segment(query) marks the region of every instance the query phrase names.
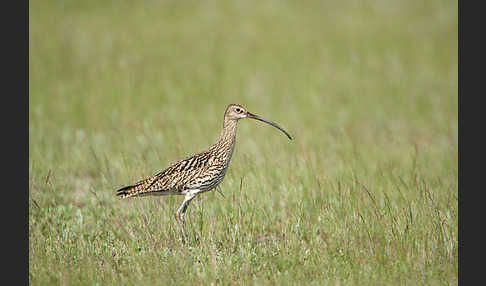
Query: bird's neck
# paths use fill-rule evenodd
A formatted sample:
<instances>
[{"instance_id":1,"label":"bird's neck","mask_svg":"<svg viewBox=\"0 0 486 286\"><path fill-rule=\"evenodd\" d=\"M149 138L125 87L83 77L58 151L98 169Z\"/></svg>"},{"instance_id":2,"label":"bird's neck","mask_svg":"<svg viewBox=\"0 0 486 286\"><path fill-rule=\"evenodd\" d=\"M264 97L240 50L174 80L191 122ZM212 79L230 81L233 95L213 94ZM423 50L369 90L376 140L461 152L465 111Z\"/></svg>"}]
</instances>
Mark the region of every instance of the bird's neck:
<instances>
[{"instance_id":1,"label":"bird's neck","mask_svg":"<svg viewBox=\"0 0 486 286\"><path fill-rule=\"evenodd\" d=\"M221 140L228 141L232 141L235 139L237 127L237 121L235 120L224 120L223 127L219 141L223 141Z\"/></svg>"},{"instance_id":2,"label":"bird's neck","mask_svg":"<svg viewBox=\"0 0 486 286\"><path fill-rule=\"evenodd\" d=\"M223 124L223 128L219 140L210 148L212 149L214 148L218 150L218 153L222 152L228 154L224 154L226 158L228 156L230 159L234 146L236 138L237 122L236 120L225 120Z\"/></svg>"}]
</instances>

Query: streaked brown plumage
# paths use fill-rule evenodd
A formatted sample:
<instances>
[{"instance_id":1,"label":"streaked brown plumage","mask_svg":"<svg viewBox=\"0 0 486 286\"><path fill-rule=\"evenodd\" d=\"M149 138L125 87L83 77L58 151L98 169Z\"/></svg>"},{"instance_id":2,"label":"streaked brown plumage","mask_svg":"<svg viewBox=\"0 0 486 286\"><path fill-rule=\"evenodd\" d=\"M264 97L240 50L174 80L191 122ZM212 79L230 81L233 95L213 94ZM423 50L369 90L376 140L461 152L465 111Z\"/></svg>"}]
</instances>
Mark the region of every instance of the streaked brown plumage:
<instances>
[{"instance_id":1,"label":"streaked brown plumage","mask_svg":"<svg viewBox=\"0 0 486 286\"><path fill-rule=\"evenodd\" d=\"M183 243L186 239L186 235L184 229L184 217L188 204L197 194L211 190L218 186L222 181L225 175L231 159L235 144L236 139L237 121L244 118L253 118L267 123L279 129L287 135L289 139L292 139L288 133L275 123L264 119L247 111L244 107L238 104L230 104L226 109L224 117L223 129L219 140L205 151L179 161L173 164L166 169L153 176L148 177L132 185L120 189L115 193L119 198L124 198L140 196L161 195L185 195L185 199L175 215L177 221L181 229Z\"/></svg>"}]
</instances>

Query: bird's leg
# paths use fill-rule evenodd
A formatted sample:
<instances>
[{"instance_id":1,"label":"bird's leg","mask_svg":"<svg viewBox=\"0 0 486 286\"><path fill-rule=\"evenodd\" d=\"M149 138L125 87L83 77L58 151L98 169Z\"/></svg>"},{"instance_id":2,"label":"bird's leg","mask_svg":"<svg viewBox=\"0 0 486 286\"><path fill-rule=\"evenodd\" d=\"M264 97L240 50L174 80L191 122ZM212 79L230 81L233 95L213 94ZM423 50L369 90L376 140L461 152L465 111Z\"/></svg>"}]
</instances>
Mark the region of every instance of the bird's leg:
<instances>
[{"instance_id":1,"label":"bird's leg","mask_svg":"<svg viewBox=\"0 0 486 286\"><path fill-rule=\"evenodd\" d=\"M195 196L195 194L191 194L189 193L185 195L185 198L183 202L175 214L175 218L181 230L182 237L182 241L184 244L187 239L184 227L185 219L185 214L188 206L190 202Z\"/></svg>"}]
</instances>

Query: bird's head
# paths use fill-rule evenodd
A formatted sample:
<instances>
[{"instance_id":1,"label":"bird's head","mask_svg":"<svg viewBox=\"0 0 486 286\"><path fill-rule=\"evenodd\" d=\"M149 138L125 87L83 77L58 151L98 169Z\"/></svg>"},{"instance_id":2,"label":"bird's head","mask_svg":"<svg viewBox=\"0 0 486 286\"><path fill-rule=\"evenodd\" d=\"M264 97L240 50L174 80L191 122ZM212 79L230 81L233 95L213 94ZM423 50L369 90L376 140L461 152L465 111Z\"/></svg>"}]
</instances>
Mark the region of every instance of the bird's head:
<instances>
[{"instance_id":1,"label":"bird's head","mask_svg":"<svg viewBox=\"0 0 486 286\"><path fill-rule=\"evenodd\" d=\"M282 128L277 124L274 122L265 119L255 114L250 113L246 108L241 105L237 104L229 104L225 112L225 120L237 120L245 118L250 118L258 120L266 123L280 130L290 139L292 139L292 137Z\"/></svg>"},{"instance_id":2,"label":"bird's head","mask_svg":"<svg viewBox=\"0 0 486 286\"><path fill-rule=\"evenodd\" d=\"M247 117L249 112L241 105L237 104L229 104L226 110L225 115L225 119L230 120L237 120L242 119Z\"/></svg>"}]
</instances>

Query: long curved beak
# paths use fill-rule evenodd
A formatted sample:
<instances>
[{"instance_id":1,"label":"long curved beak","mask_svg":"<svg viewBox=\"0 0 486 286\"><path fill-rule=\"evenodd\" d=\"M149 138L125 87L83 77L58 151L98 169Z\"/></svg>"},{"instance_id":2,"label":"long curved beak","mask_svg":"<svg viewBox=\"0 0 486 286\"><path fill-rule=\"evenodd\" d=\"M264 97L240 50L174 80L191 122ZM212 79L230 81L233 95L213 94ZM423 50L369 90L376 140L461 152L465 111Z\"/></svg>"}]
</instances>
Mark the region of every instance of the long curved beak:
<instances>
[{"instance_id":1,"label":"long curved beak","mask_svg":"<svg viewBox=\"0 0 486 286\"><path fill-rule=\"evenodd\" d=\"M277 124L275 122L269 121L260 117L260 116L253 114L249 112L247 112L247 117L250 118L258 120L266 123L273 126L274 127L280 130L291 140L292 140L292 138L289 134L288 132L287 132Z\"/></svg>"}]
</instances>

